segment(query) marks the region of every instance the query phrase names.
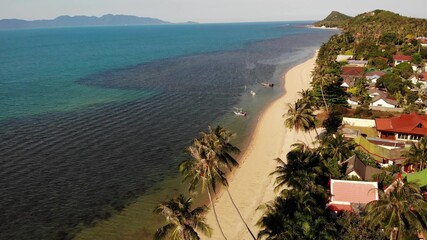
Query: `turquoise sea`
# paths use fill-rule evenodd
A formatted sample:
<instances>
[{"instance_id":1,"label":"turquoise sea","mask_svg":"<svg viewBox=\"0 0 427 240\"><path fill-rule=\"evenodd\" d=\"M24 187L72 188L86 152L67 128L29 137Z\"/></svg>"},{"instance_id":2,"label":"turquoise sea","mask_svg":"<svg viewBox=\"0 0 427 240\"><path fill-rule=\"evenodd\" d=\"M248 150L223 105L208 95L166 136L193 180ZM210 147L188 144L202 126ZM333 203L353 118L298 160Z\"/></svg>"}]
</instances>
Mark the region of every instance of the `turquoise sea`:
<instances>
[{"instance_id":1,"label":"turquoise sea","mask_svg":"<svg viewBox=\"0 0 427 240\"><path fill-rule=\"evenodd\" d=\"M310 22L276 22L270 23L197 24L45 29L0 31L0 239L70 239L78 230L92 227L95 221L110 218L142 197L149 195L158 202L156 195L165 179L178 179L177 164L184 158L183 149L209 125L219 123L237 133L236 144L243 148L262 109L282 93L280 78L283 71L313 55L315 50L332 35L334 31L313 29L305 27ZM238 118L232 114L234 107L242 107L249 112L248 118ZM259 82L274 82L279 87L263 88ZM167 185L174 189L182 188L180 181L173 181ZM151 200L146 206L151 210L154 204ZM250 89L258 93L255 97L249 94ZM153 228L147 228L147 236Z\"/></svg>"}]
</instances>

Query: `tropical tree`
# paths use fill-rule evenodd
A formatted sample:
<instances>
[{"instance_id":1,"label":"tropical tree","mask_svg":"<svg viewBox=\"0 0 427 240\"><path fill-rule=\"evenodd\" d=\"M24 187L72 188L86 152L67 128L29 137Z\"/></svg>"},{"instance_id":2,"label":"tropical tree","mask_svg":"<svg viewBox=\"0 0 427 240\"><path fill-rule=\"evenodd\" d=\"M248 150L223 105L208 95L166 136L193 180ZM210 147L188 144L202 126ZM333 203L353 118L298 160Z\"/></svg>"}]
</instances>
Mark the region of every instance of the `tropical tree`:
<instances>
[{"instance_id":1,"label":"tropical tree","mask_svg":"<svg viewBox=\"0 0 427 240\"><path fill-rule=\"evenodd\" d=\"M293 144L294 149L292 150L286 155L287 163L279 158L275 159L278 164L275 170L270 175L276 175L275 184L275 191L279 191L286 192L286 187L297 190L310 192L314 194L325 195L326 193L323 186L326 185L328 177L328 172L317 151L309 148L303 144Z\"/></svg>"},{"instance_id":2,"label":"tropical tree","mask_svg":"<svg viewBox=\"0 0 427 240\"><path fill-rule=\"evenodd\" d=\"M211 235L211 229L205 222L204 214L208 211L206 206L196 208L191 210L192 198L185 198L182 194L178 197L159 204L154 211L166 218L167 224L157 230L154 236L155 240L165 239L178 240L191 240L200 239L196 230L197 230L210 237Z\"/></svg>"},{"instance_id":3,"label":"tropical tree","mask_svg":"<svg viewBox=\"0 0 427 240\"><path fill-rule=\"evenodd\" d=\"M230 142L234 134L218 125L215 129L209 126L209 133L202 133L202 138L204 142L214 153L214 157L217 160L220 167L226 167L231 172L233 167L238 166L238 161L230 154L235 152L235 154L240 152L239 148L231 144ZM240 218L253 239L256 239L242 215L240 211L235 203L229 190L228 184L224 184L225 188L230 199Z\"/></svg>"},{"instance_id":4,"label":"tropical tree","mask_svg":"<svg viewBox=\"0 0 427 240\"><path fill-rule=\"evenodd\" d=\"M219 126L215 128L209 127L209 132L207 133L202 132L200 138L193 141L193 145L188 148L188 151L192 157L192 159L182 162L179 166L180 171L184 176L184 180L190 180L190 184L189 191L194 191L197 185L200 185L208 194L215 217L220 230L224 238L226 238L220 225L216 211L212 201L211 191L215 192L217 183L222 184L225 188L232 203L251 236L255 239L254 235L245 221L234 201L228 188L228 182L224 170L225 167L228 171L232 171L232 168L238 165L237 160L233 157L232 153L237 153L241 151L238 148L232 145L230 141L233 136L231 132Z\"/></svg>"},{"instance_id":5,"label":"tropical tree","mask_svg":"<svg viewBox=\"0 0 427 240\"><path fill-rule=\"evenodd\" d=\"M406 157L405 164L411 164L418 165L420 171L424 169L425 162L427 161L427 137L423 137L418 143L412 142L410 147L409 150L405 151L402 155Z\"/></svg>"},{"instance_id":6,"label":"tropical tree","mask_svg":"<svg viewBox=\"0 0 427 240\"><path fill-rule=\"evenodd\" d=\"M261 229L258 235L258 239L278 240L287 239L335 239L334 234L336 230L332 224L328 222L327 218L324 215L324 210L322 205L318 204L311 194L310 192L295 191L291 191L288 195L276 197L276 199L261 206L257 209L264 211L262 216L257 223L257 224Z\"/></svg>"},{"instance_id":7,"label":"tropical tree","mask_svg":"<svg viewBox=\"0 0 427 240\"><path fill-rule=\"evenodd\" d=\"M353 150L355 149L355 144L353 141L345 140L343 134L340 133L337 133L329 135L322 139L322 144L323 148L322 149L323 155L336 160L339 163L341 163L347 159L353 154Z\"/></svg>"},{"instance_id":8,"label":"tropical tree","mask_svg":"<svg viewBox=\"0 0 427 240\"><path fill-rule=\"evenodd\" d=\"M210 149L199 139L195 139L192 145L187 148L187 150L192 158L184 161L179 164L179 169L185 180L189 180L189 191L193 193L197 186L200 186L202 191L207 191L209 199L217 224L222 235L224 239L227 239L223 231L219 222L215 207L213 203L211 193L211 189L215 192L216 187L217 183L221 183L224 185L228 185L227 180L225 174L219 167L218 160L214 156L215 153Z\"/></svg>"},{"instance_id":9,"label":"tropical tree","mask_svg":"<svg viewBox=\"0 0 427 240\"><path fill-rule=\"evenodd\" d=\"M296 133L302 130L306 132L312 129L316 130L316 133L318 137L320 137L319 136L316 129L315 122L315 115L314 115L310 105L306 102L301 99L299 99L292 105L293 104L288 104L289 109L286 115L288 117L284 122L286 127L290 129L295 129Z\"/></svg>"},{"instance_id":10,"label":"tropical tree","mask_svg":"<svg viewBox=\"0 0 427 240\"><path fill-rule=\"evenodd\" d=\"M388 193L382 195L379 200L368 203L366 210L367 214L365 219L370 227L374 227L379 226L384 229L387 233L391 233L393 229L398 228L397 239L404 239L404 236L410 236L415 234L417 230L423 232L427 231L427 203L421 195L419 186L413 183L404 183L397 181L393 190Z\"/></svg>"},{"instance_id":11,"label":"tropical tree","mask_svg":"<svg viewBox=\"0 0 427 240\"><path fill-rule=\"evenodd\" d=\"M304 90L303 88L298 94L299 94L303 102L307 103L310 107L313 105L314 99L312 93L312 91L308 89Z\"/></svg>"}]
</instances>

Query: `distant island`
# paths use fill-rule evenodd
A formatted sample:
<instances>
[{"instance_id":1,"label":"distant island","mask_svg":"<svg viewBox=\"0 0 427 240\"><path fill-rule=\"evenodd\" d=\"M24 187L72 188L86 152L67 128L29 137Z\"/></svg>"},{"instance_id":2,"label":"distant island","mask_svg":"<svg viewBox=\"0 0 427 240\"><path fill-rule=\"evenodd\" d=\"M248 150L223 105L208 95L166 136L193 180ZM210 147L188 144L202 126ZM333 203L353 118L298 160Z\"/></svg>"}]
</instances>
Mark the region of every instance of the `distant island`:
<instances>
[{"instance_id":1,"label":"distant island","mask_svg":"<svg viewBox=\"0 0 427 240\"><path fill-rule=\"evenodd\" d=\"M36 20L30 21L19 19L4 19L0 20L0 29L17 29L40 28L48 28L71 27L76 27L99 26L115 26L138 25L165 24L167 24L171 22L169 22L154 18L133 16L131 15L119 15L107 14L100 17L92 16L60 16L54 19L48 20Z\"/></svg>"}]
</instances>

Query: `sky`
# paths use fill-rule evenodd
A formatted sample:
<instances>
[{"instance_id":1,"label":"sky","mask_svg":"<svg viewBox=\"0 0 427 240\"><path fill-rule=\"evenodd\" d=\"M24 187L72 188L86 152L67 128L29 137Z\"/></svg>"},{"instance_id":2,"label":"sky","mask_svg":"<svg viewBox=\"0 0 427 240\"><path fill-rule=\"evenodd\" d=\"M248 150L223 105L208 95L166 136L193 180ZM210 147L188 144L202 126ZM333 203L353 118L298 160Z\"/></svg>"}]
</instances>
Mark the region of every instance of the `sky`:
<instances>
[{"instance_id":1,"label":"sky","mask_svg":"<svg viewBox=\"0 0 427 240\"><path fill-rule=\"evenodd\" d=\"M427 0L361 0L357 1L351 0L0 0L0 19L16 18L28 20L45 19L52 19L62 15L76 15L101 16L105 14L122 14L158 18L162 20L176 23L190 21L205 23L238 22L290 21L295 20L320 20L324 18L333 10L352 16L365 12L377 9L389 10L405 16L427 18Z\"/></svg>"}]
</instances>

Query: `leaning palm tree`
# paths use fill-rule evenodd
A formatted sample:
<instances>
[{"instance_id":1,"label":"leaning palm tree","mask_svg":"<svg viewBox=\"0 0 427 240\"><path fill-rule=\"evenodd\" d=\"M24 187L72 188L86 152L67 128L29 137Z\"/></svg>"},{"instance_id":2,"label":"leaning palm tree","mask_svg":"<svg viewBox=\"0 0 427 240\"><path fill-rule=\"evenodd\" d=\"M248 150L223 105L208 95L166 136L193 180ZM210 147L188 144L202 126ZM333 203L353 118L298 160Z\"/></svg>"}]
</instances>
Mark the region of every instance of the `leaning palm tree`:
<instances>
[{"instance_id":1,"label":"leaning palm tree","mask_svg":"<svg viewBox=\"0 0 427 240\"><path fill-rule=\"evenodd\" d=\"M159 214L164 216L166 218L167 224L157 230L154 236L155 240L167 239L176 240L198 240L200 238L195 230L197 230L210 237L211 235L211 229L205 222L204 214L208 211L206 206L196 208L192 210L191 209L192 198L185 198L182 194L178 197L159 204L154 211Z\"/></svg>"},{"instance_id":2,"label":"leaning palm tree","mask_svg":"<svg viewBox=\"0 0 427 240\"><path fill-rule=\"evenodd\" d=\"M417 165L415 164L419 164L419 169L420 171L424 169L425 162L427 161L427 137L423 137L418 143L411 142L411 146L409 150L406 151L402 154L406 157L405 164L411 163Z\"/></svg>"},{"instance_id":3,"label":"leaning palm tree","mask_svg":"<svg viewBox=\"0 0 427 240\"><path fill-rule=\"evenodd\" d=\"M197 139L193 141L193 143L187 150L192 158L184 161L179 164L179 169L183 176L184 176L184 180L189 180L189 191L193 193L197 186L200 186L202 192L205 191L208 193L209 200L218 226L221 233L224 239L227 239L223 231L219 222L215 207L213 203L211 193L211 189L215 192L216 187L217 183L221 183L224 185L228 185L227 181L224 171L223 173L219 167L218 160L214 157L215 153L210 149L201 141L202 140Z\"/></svg>"},{"instance_id":4,"label":"leaning palm tree","mask_svg":"<svg viewBox=\"0 0 427 240\"><path fill-rule=\"evenodd\" d=\"M209 133L202 133L202 137L204 144L210 148L210 150L214 152L214 157L218 163L220 167L226 167L230 171L232 171L232 168L238 166L238 162L230 153L239 153L240 149L230 143L231 138L235 135L231 133L231 132L224 128L218 125L215 129L209 126ZM234 201L229 190L228 184L224 184L225 188L230 199L239 216L252 238L256 239L254 235L246 222L241 214L241 213Z\"/></svg>"},{"instance_id":5,"label":"leaning palm tree","mask_svg":"<svg viewBox=\"0 0 427 240\"><path fill-rule=\"evenodd\" d=\"M287 117L284 123L287 128L291 129L295 129L296 133L302 130L306 132L312 129L316 130L317 137L319 138L315 125L315 117L311 108L309 104L304 101L300 99L299 99L292 105L293 104L288 104L289 109L288 110L287 114L284 116L289 116Z\"/></svg>"},{"instance_id":6,"label":"leaning palm tree","mask_svg":"<svg viewBox=\"0 0 427 240\"><path fill-rule=\"evenodd\" d=\"M380 197L380 199L369 203L366 208L367 214L365 219L370 227L374 227L380 225L380 227L386 229L384 230L389 233L396 228L399 230L397 239L402 239L407 234L414 233L416 229L423 232L427 231L427 202L425 201L420 193L420 188L416 184L408 183L403 184L401 181L397 181L394 190Z\"/></svg>"}]
</instances>

